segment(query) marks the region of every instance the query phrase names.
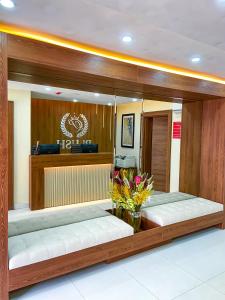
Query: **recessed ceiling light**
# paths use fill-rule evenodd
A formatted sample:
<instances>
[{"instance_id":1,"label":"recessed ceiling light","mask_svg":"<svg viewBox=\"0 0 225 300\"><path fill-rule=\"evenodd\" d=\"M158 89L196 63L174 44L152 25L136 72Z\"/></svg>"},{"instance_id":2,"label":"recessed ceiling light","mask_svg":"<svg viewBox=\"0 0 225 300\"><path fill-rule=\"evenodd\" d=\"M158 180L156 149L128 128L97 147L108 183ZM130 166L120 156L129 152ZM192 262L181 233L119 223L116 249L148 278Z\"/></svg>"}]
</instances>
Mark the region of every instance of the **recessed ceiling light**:
<instances>
[{"instance_id":1,"label":"recessed ceiling light","mask_svg":"<svg viewBox=\"0 0 225 300\"><path fill-rule=\"evenodd\" d=\"M0 0L0 4L4 7L7 8L11 8L15 7L15 5L13 1L11 0Z\"/></svg>"},{"instance_id":2,"label":"recessed ceiling light","mask_svg":"<svg viewBox=\"0 0 225 300\"><path fill-rule=\"evenodd\" d=\"M79 101L77 99L73 99L74 104L75 103Z\"/></svg>"},{"instance_id":3,"label":"recessed ceiling light","mask_svg":"<svg viewBox=\"0 0 225 300\"><path fill-rule=\"evenodd\" d=\"M49 87L45 87L46 92L47 91L51 91L51 88Z\"/></svg>"},{"instance_id":4,"label":"recessed ceiling light","mask_svg":"<svg viewBox=\"0 0 225 300\"><path fill-rule=\"evenodd\" d=\"M101 95L98 93L93 94L96 96L94 97L99 97Z\"/></svg>"},{"instance_id":5,"label":"recessed ceiling light","mask_svg":"<svg viewBox=\"0 0 225 300\"><path fill-rule=\"evenodd\" d=\"M132 40L131 36L123 36L122 41L128 43L132 41Z\"/></svg>"},{"instance_id":6,"label":"recessed ceiling light","mask_svg":"<svg viewBox=\"0 0 225 300\"><path fill-rule=\"evenodd\" d=\"M133 102L137 102L139 100L137 98L133 98L132 100Z\"/></svg>"},{"instance_id":7,"label":"recessed ceiling light","mask_svg":"<svg viewBox=\"0 0 225 300\"><path fill-rule=\"evenodd\" d=\"M181 97L169 97L169 98L180 101L184 99Z\"/></svg>"},{"instance_id":8,"label":"recessed ceiling light","mask_svg":"<svg viewBox=\"0 0 225 300\"><path fill-rule=\"evenodd\" d=\"M197 63L201 61L201 58L197 56L196 57L192 57L191 60L193 63Z\"/></svg>"}]
</instances>

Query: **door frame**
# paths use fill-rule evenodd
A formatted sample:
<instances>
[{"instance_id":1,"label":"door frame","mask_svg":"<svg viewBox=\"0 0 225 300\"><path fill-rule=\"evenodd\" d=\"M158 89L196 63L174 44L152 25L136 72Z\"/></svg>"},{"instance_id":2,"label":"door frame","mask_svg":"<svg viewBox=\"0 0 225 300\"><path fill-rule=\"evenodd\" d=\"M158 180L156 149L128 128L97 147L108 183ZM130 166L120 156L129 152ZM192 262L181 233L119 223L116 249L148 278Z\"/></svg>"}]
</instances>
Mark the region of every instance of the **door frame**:
<instances>
[{"instance_id":1,"label":"door frame","mask_svg":"<svg viewBox=\"0 0 225 300\"><path fill-rule=\"evenodd\" d=\"M152 147L151 137L152 135L152 131L147 133L146 130L150 126L152 126L153 117L167 117L168 122L167 141L167 149L166 170L166 192L170 192L170 178L171 156L171 151L172 129L172 110L162 110L164 111L144 112L142 113L141 118L141 150L141 171L144 172L146 171L147 152L149 156L149 151L151 151Z\"/></svg>"},{"instance_id":2,"label":"door frame","mask_svg":"<svg viewBox=\"0 0 225 300\"><path fill-rule=\"evenodd\" d=\"M8 199L8 209L14 209L14 102L9 100L8 101L8 139L9 144L8 153Z\"/></svg>"}]
</instances>

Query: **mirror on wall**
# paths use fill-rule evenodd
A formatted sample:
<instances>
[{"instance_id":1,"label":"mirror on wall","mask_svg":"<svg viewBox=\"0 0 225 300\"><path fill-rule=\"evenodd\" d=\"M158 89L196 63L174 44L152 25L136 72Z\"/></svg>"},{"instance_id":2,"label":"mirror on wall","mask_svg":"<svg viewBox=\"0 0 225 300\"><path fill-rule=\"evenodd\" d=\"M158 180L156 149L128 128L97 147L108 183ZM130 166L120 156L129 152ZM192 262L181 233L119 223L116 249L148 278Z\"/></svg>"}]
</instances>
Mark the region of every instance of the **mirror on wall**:
<instances>
[{"instance_id":1,"label":"mirror on wall","mask_svg":"<svg viewBox=\"0 0 225 300\"><path fill-rule=\"evenodd\" d=\"M168 102L148 100L144 100L143 104L142 125L142 159L141 157L143 171L150 173L154 176L154 189L158 192L172 192L179 191L179 179L180 157L181 126L182 105Z\"/></svg>"},{"instance_id":2,"label":"mirror on wall","mask_svg":"<svg viewBox=\"0 0 225 300\"><path fill-rule=\"evenodd\" d=\"M180 148L181 134L181 125L182 105L169 102L141 99L136 99L116 96L116 104L116 154L115 165L118 170L122 167L129 168L133 168L137 171L146 172L154 176L154 188L156 192L168 192L179 191Z\"/></svg>"},{"instance_id":3,"label":"mirror on wall","mask_svg":"<svg viewBox=\"0 0 225 300\"><path fill-rule=\"evenodd\" d=\"M9 123L10 141L11 145L10 150L10 182L9 205L9 209L27 208L29 205L31 192L37 196L37 202L40 197L40 192L41 187L30 186L32 160L30 154L37 154L37 160L42 156L38 154L55 154L59 153L64 154L77 153L96 154L105 153L106 159L106 163L110 152L113 156L114 150L115 126L115 96L82 91L19 82L9 81L8 85L9 105ZM53 173L54 169L46 166L44 180L45 187L41 197L45 199L45 207L70 204L74 201L70 195L72 192L69 187L74 183L68 183L69 188L64 186L61 190L49 190L45 188L48 186L54 186L51 175L58 176L58 180L63 181L68 174ZM108 197L105 187L96 193L94 200ZM69 199L64 202L56 200L64 194ZM39 185L41 185L42 179L38 177ZM80 195L85 187L82 185ZM56 192L60 195L51 196ZM99 173L100 178L104 172L102 168L102 174ZM68 194L62 189L68 189ZM84 202L86 198L78 200Z\"/></svg>"}]
</instances>

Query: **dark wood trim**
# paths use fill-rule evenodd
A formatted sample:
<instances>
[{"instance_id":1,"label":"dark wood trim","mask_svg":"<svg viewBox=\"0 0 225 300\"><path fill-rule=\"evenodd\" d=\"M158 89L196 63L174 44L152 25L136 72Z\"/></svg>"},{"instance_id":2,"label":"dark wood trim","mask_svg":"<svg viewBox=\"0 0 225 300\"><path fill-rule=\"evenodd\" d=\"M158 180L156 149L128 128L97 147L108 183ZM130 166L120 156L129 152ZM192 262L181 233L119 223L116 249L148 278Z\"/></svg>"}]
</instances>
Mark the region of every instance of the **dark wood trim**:
<instances>
[{"instance_id":1,"label":"dark wood trim","mask_svg":"<svg viewBox=\"0 0 225 300\"><path fill-rule=\"evenodd\" d=\"M145 230L132 236L120 239L82 250L69 254L26 266L15 269L9 271L9 291L13 291L48 279L63 275L101 262L108 262L116 260L132 254L140 252L154 246L157 246L162 243L167 242L176 237L188 234L202 229L221 224L223 220L223 212L217 213L174 224L166 226L152 228Z\"/></svg>"},{"instance_id":2,"label":"dark wood trim","mask_svg":"<svg viewBox=\"0 0 225 300\"><path fill-rule=\"evenodd\" d=\"M167 115L172 114L172 110L163 110L161 111L146 112L142 113L143 118L144 117L150 117L165 116L169 116Z\"/></svg>"},{"instance_id":3,"label":"dark wood trim","mask_svg":"<svg viewBox=\"0 0 225 300\"><path fill-rule=\"evenodd\" d=\"M143 136L141 149L142 153L141 158L142 156L142 171L145 172L146 170L146 157L148 157L151 153L151 132L149 132L149 126L152 126L152 121L151 121L153 117L157 117L166 116L168 119L168 123L167 144L167 149L166 176L166 191L169 192L170 190L170 177L171 155L171 150L172 128L172 110L163 110L165 111L160 111L148 112L142 113L142 136ZM147 124L146 122L151 122ZM150 165L148 165L149 169Z\"/></svg>"},{"instance_id":4,"label":"dark wood trim","mask_svg":"<svg viewBox=\"0 0 225 300\"><path fill-rule=\"evenodd\" d=\"M180 97L187 101L208 100L214 98L225 97L225 86L221 84L216 83L164 72L138 66L94 55L33 40L12 35L8 35L8 42L9 72L9 78L34 83L45 84L66 87L70 86L70 88L103 92L113 94L117 91L117 95L128 96L133 97L138 95L142 98L149 99L158 99L156 100L175 102L181 100L174 100L173 97Z\"/></svg>"},{"instance_id":5,"label":"dark wood trim","mask_svg":"<svg viewBox=\"0 0 225 300\"><path fill-rule=\"evenodd\" d=\"M8 101L8 137L9 147L8 156L9 154L8 161L9 168L8 177L8 208L9 210L14 208L14 198L13 200L14 194L14 102L12 101Z\"/></svg>"},{"instance_id":6,"label":"dark wood trim","mask_svg":"<svg viewBox=\"0 0 225 300\"><path fill-rule=\"evenodd\" d=\"M0 300L8 300L8 125L8 107L7 84L7 35L0 32Z\"/></svg>"},{"instance_id":7,"label":"dark wood trim","mask_svg":"<svg viewBox=\"0 0 225 300\"><path fill-rule=\"evenodd\" d=\"M29 178L30 182L29 194L30 204L30 209L33 210L44 209L44 168L58 167L69 166L92 165L105 164L113 164L113 153L105 153L101 152L99 153L75 154L62 154L56 155L58 154L48 155L34 155L30 156L30 174Z\"/></svg>"}]
</instances>

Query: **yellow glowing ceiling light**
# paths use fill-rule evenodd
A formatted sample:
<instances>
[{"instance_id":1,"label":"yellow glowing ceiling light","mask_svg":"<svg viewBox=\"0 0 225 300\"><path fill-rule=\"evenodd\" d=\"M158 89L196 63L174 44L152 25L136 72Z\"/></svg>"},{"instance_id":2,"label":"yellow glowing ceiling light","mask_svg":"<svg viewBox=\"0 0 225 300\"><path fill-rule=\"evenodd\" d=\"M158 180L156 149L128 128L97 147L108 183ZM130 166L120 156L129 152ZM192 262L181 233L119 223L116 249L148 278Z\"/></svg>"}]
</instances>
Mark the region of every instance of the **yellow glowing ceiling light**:
<instances>
[{"instance_id":1,"label":"yellow glowing ceiling light","mask_svg":"<svg viewBox=\"0 0 225 300\"><path fill-rule=\"evenodd\" d=\"M131 64L169 73L185 76L217 83L221 84L225 84L225 79L214 76L183 69L171 66L153 62L142 59L137 58L122 54L107 50L102 49L73 41L68 40L52 35L47 34L28 31L27 29L22 28L11 25L5 24L0 24L0 31L3 32L35 40L48 43L67 48L84 52L111 59Z\"/></svg>"}]
</instances>

